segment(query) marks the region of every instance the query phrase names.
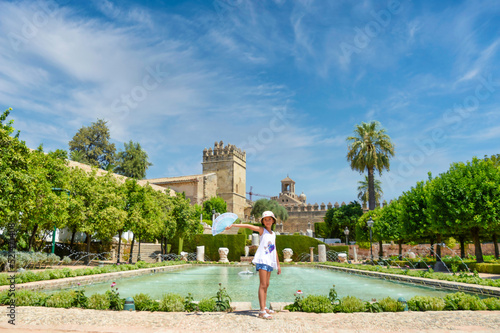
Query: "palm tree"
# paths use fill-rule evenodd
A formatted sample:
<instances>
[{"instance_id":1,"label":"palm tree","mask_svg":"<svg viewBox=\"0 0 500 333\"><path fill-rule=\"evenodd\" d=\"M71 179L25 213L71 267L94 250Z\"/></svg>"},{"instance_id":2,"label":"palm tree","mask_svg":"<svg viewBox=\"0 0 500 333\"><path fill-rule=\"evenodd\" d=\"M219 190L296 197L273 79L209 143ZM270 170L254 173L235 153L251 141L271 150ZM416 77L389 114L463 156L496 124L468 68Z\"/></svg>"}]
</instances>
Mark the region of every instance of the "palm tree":
<instances>
[{"instance_id":1,"label":"palm tree","mask_svg":"<svg viewBox=\"0 0 500 333\"><path fill-rule=\"evenodd\" d=\"M383 169L389 170L390 164L389 160L394 154L394 146L390 138L385 132L378 121L373 121L369 123L363 122L355 127L354 134L346 139L349 143L348 148L347 159L350 163L351 168L360 172L368 171L368 188L369 210L375 210L375 190L374 173L376 169L381 175Z\"/></svg>"},{"instance_id":2,"label":"palm tree","mask_svg":"<svg viewBox=\"0 0 500 333\"><path fill-rule=\"evenodd\" d=\"M361 181L358 181L358 185L359 185L357 189L359 191L358 195L358 199L362 201L363 203L363 207L367 207L365 205L369 200L369 196L368 192L369 184L368 177L369 176L365 175L365 179ZM381 186L381 181L377 179L374 179L375 197L375 201L377 206L378 205L383 194L383 192Z\"/></svg>"}]
</instances>

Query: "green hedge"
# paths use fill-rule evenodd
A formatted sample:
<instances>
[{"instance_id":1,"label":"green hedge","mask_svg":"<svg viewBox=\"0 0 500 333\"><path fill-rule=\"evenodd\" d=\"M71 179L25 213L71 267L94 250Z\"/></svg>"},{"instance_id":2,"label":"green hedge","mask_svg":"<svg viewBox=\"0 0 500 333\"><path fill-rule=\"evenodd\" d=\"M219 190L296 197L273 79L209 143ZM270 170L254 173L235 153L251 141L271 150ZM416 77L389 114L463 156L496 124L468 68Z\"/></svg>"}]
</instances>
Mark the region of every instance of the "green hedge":
<instances>
[{"instance_id":1,"label":"green hedge","mask_svg":"<svg viewBox=\"0 0 500 333\"><path fill-rule=\"evenodd\" d=\"M480 273L500 274L500 264L492 263L470 263L472 264L468 264L468 266L471 270L475 270Z\"/></svg>"},{"instance_id":2,"label":"green hedge","mask_svg":"<svg viewBox=\"0 0 500 333\"><path fill-rule=\"evenodd\" d=\"M314 247L314 253L317 254L318 252L318 245L322 244L326 245L326 249L327 251L331 250L339 252L344 252L348 253L348 246L329 246L322 242L310 237L301 235L277 235L276 238L278 253L281 262L283 259L283 249L287 248L291 248L293 251L292 261L297 261L299 256L303 253L310 254L310 247Z\"/></svg>"},{"instance_id":3,"label":"green hedge","mask_svg":"<svg viewBox=\"0 0 500 333\"><path fill-rule=\"evenodd\" d=\"M472 260L464 260L464 263L452 261L444 260L443 261L450 270L451 272L453 264L457 265L458 271L467 271L466 265L471 271L475 270L480 273L500 274L500 264L494 263L477 263ZM402 260L404 261L397 260L393 260L389 261L389 263L398 265L404 268L407 264L411 268L415 267L416 268L427 268L427 266L433 267L436 262L434 259L429 259L424 258L417 261L417 259ZM378 265L378 260L374 262ZM384 264L388 261L384 261L382 264ZM413 266L408 263L411 262Z\"/></svg>"},{"instance_id":4,"label":"green hedge","mask_svg":"<svg viewBox=\"0 0 500 333\"><path fill-rule=\"evenodd\" d=\"M183 244L183 251L191 253L196 253L196 246L205 246L205 256L209 257L211 261L218 261L219 259L218 249L222 247L229 248L228 261L240 261L240 257L244 255L245 239L247 238L244 234L230 235L221 234L214 236L210 234L199 234L188 240L184 239ZM174 238L171 243L172 244L171 251L173 253L177 253L179 244L178 238Z\"/></svg>"}]
</instances>

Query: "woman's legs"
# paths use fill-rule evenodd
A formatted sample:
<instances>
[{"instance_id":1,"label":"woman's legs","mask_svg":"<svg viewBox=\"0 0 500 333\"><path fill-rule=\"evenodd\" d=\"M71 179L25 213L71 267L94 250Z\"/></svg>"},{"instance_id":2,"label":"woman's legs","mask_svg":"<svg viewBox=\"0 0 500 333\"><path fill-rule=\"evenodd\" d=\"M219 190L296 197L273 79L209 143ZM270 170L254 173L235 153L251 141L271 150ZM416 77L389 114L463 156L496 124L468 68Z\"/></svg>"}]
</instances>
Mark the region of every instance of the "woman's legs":
<instances>
[{"instance_id":1,"label":"woman's legs","mask_svg":"<svg viewBox=\"0 0 500 333\"><path fill-rule=\"evenodd\" d=\"M260 311L265 311L267 294L267 290L269 285L271 273L263 269L259 269L259 274L260 282L258 294L259 299Z\"/></svg>"}]
</instances>

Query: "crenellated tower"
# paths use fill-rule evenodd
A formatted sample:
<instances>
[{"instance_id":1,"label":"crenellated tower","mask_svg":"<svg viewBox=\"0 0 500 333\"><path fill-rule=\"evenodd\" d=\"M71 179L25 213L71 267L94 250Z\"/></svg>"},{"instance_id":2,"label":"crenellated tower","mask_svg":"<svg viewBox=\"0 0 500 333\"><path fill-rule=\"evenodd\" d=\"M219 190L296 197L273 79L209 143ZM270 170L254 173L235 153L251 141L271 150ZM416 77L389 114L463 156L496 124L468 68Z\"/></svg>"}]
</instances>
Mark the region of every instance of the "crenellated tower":
<instances>
[{"instance_id":1,"label":"crenellated tower","mask_svg":"<svg viewBox=\"0 0 500 333\"><path fill-rule=\"evenodd\" d=\"M203 174L212 173L216 173L217 177L217 195L224 199L227 204L227 210L236 214L242 218L244 217L244 210L247 205L246 202L246 153L235 146L230 144L224 145L223 141L215 142L213 148L203 149L203 163L202 161Z\"/></svg>"}]
</instances>

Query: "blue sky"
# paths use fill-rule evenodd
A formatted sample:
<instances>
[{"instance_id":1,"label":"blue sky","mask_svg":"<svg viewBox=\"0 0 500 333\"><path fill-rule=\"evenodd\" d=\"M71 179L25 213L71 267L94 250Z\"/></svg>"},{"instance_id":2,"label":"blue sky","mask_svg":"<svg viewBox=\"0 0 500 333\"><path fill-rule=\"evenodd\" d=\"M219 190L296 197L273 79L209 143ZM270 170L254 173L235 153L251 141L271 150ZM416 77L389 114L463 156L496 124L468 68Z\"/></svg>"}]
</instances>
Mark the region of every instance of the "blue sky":
<instances>
[{"instance_id":1,"label":"blue sky","mask_svg":"<svg viewBox=\"0 0 500 333\"><path fill-rule=\"evenodd\" d=\"M32 149L43 143L45 150L68 149L68 143L79 128L100 118L108 121L112 139L120 150L129 139L140 143L148 153L153 166L148 170L148 179L201 173L202 151L218 141L234 144L247 151L247 190L266 195L278 195L281 180L288 175L296 181L296 193L305 192L310 203L347 202L356 199L357 182L365 177L350 169L346 160L347 144L345 139L361 121L379 120L393 140L397 151L390 172L383 172L382 183L385 200L396 198L420 180L426 179L429 171L436 175L447 170L451 163L499 153L500 123L498 108L500 97L500 1L255 1L233 0L197 1L0 1L0 108L13 107L12 117L21 136Z\"/></svg>"}]
</instances>

